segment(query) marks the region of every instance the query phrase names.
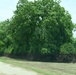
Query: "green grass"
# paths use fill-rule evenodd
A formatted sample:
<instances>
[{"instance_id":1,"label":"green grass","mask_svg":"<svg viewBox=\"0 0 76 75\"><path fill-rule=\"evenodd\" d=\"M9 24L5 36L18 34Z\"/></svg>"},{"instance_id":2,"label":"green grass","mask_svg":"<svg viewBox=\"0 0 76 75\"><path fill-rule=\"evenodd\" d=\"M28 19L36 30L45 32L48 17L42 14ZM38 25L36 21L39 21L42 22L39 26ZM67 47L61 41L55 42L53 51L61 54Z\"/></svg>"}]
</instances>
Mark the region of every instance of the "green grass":
<instances>
[{"instance_id":1,"label":"green grass","mask_svg":"<svg viewBox=\"0 0 76 75\"><path fill-rule=\"evenodd\" d=\"M38 75L76 75L76 63L58 63L44 62L37 62L31 61L21 60L15 59L4 57L0 57L0 61L3 62L7 63L12 64L19 67L30 70L32 70L38 73Z\"/></svg>"}]
</instances>

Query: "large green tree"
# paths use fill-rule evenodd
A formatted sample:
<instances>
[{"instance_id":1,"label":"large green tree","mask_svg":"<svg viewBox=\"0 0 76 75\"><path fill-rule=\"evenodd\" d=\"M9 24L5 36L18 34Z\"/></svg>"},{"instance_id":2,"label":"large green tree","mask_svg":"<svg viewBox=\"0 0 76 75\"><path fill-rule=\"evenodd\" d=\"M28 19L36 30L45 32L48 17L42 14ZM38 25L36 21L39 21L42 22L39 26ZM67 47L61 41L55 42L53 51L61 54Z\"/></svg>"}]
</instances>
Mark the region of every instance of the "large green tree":
<instances>
[{"instance_id":1,"label":"large green tree","mask_svg":"<svg viewBox=\"0 0 76 75\"><path fill-rule=\"evenodd\" d=\"M15 43L14 44L15 48L12 53L13 53L17 55L23 55L21 56L27 55L31 55L29 54L37 56L44 54L57 55L59 55L60 51L60 47L64 44L67 43L72 42L72 37L73 23L72 23L70 14L66 11L65 10L64 8L60 6L60 1L54 0L35 0L33 3L32 1L30 2L27 0L19 0L19 3L18 1L16 12L15 10L14 15L10 23L10 27L9 28L11 29L10 33L11 31L12 39L13 37Z\"/></svg>"}]
</instances>

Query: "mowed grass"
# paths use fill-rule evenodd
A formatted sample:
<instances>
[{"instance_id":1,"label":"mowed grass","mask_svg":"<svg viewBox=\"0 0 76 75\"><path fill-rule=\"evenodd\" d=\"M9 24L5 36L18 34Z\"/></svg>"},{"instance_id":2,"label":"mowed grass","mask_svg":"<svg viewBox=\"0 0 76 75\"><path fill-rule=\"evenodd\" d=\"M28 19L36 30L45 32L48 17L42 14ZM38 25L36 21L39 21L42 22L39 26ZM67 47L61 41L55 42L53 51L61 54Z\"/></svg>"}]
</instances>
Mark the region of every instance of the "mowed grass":
<instances>
[{"instance_id":1,"label":"mowed grass","mask_svg":"<svg viewBox=\"0 0 76 75\"><path fill-rule=\"evenodd\" d=\"M19 67L30 70L32 70L38 73L38 75L76 75L76 63L55 63L47 62L43 62L29 61L23 60L15 59L4 57L0 57L0 61L3 62L10 64L12 64Z\"/></svg>"}]
</instances>

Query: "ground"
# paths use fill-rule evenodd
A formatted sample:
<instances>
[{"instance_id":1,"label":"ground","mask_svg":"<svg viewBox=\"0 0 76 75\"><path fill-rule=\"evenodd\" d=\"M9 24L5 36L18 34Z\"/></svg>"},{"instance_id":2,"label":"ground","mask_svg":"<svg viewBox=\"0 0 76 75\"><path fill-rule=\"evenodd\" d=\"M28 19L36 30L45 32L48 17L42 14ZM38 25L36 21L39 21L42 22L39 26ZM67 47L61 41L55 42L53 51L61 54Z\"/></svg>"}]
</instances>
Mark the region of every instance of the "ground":
<instances>
[{"instance_id":1,"label":"ground","mask_svg":"<svg viewBox=\"0 0 76 75\"><path fill-rule=\"evenodd\" d=\"M69 63L64 63L52 62L48 62L34 61L24 60L26 59L22 60L24 59L16 59L5 57L0 57L0 60L1 64L0 67L2 71L2 67L4 71L5 68L6 71L8 71L12 73L10 70L17 71L15 72L20 73L16 75L18 75L21 73L20 70L21 69L23 73L25 72L23 71L28 71L26 72L29 73L28 72L32 74L31 75L33 74L34 75L34 74L39 75L76 75L76 63L71 63L73 62ZM1 66L3 64L4 65L5 64L14 68L14 70L12 69L6 68L6 70L5 67L3 66ZM20 74L22 75L29 75L29 74ZM3 73L5 72L3 71L1 72L0 70L1 73ZM11 64L13 65L8 65ZM12 74L15 75L17 74Z\"/></svg>"},{"instance_id":2,"label":"ground","mask_svg":"<svg viewBox=\"0 0 76 75\"><path fill-rule=\"evenodd\" d=\"M36 75L38 74L32 71L30 71L17 67L16 67L12 65L1 62L0 63L0 75Z\"/></svg>"}]
</instances>

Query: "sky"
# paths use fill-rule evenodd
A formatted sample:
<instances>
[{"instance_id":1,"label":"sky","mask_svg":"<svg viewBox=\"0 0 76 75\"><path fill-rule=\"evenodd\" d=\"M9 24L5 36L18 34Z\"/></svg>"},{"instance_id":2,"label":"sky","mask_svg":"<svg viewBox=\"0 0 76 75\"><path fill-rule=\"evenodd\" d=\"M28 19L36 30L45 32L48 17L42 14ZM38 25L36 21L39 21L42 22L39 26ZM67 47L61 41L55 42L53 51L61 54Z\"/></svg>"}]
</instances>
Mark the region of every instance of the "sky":
<instances>
[{"instance_id":1,"label":"sky","mask_svg":"<svg viewBox=\"0 0 76 75\"><path fill-rule=\"evenodd\" d=\"M13 15L13 11L16 10L16 5L18 1L19 0L0 0L0 21L3 21L7 19L7 18L11 18Z\"/></svg>"},{"instance_id":2,"label":"sky","mask_svg":"<svg viewBox=\"0 0 76 75\"><path fill-rule=\"evenodd\" d=\"M65 10L69 11L69 13L70 13L72 17L72 20L75 24L76 22L76 0L62 0L61 5L62 6L66 9Z\"/></svg>"},{"instance_id":3,"label":"sky","mask_svg":"<svg viewBox=\"0 0 76 75\"><path fill-rule=\"evenodd\" d=\"M10 19L13 15L14 10L16 10L16 7L18 0L0 0L0 21L3 21L7 19ZM72 20L75 24L76 22L76 0L61 0L61 1L60 5L64 7L65 9L66 10L71 14ZM76 36L76 32L73 32L74 36L75 38Z\"/></svg>"}]
</instances>

